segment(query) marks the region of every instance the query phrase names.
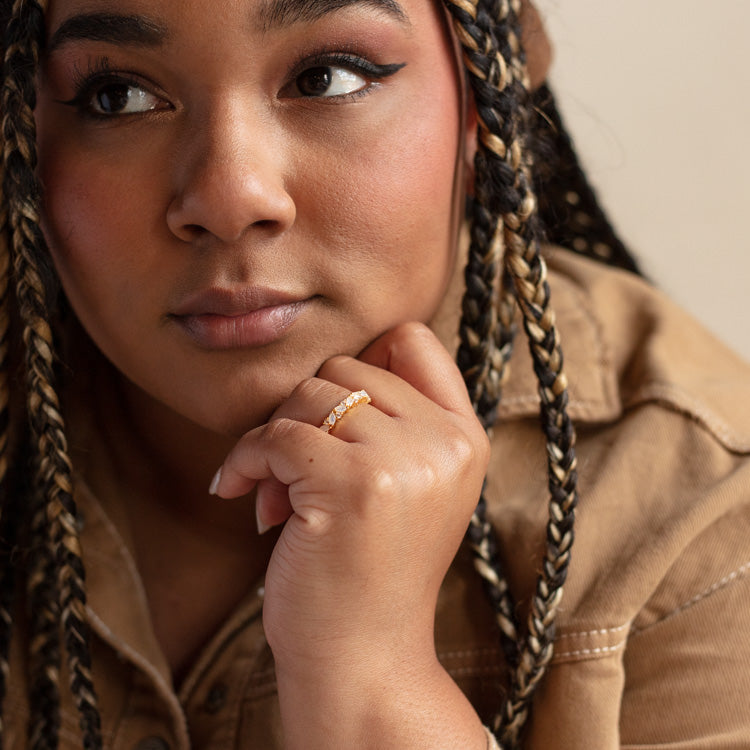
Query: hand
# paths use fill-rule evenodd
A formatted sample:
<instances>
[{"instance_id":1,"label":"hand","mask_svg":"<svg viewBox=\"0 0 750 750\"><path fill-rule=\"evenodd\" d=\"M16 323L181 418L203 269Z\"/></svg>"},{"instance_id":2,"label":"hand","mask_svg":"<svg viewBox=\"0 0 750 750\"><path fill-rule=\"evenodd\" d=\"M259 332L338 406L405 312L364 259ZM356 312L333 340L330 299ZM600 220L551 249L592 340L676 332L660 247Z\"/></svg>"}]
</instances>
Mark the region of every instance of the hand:
<instances>
[{"instance_id":1,"label":"hand","mask_svg":"<svg viewBox=\"0 0 750 750\"><path fill-rule=\"evenodd\" d=\"M372 711L372 696L413 694L416 687L440 700L446 689L452 695L434 655L433 622L438 589L459 545L478 498L489 455L488 439L474 414L461 377L451 357L425 326L407 323L381 336L356 359L339 355L325 363L315 378L302 382L267 424L245 434L224 462L216 491L223 497L239 497L255 487L258 517L265 525L286 522L268 565L263 621L276 663L283 712L285 685L309 705L311 692L355 716L358 707ZM354 407L328 435L318 428L331 408L351 392L365 388L373 403ZM308 724L304 744L313 748ZM472 712L472 732L479 725Z\"/></svg>"}]
</instances>

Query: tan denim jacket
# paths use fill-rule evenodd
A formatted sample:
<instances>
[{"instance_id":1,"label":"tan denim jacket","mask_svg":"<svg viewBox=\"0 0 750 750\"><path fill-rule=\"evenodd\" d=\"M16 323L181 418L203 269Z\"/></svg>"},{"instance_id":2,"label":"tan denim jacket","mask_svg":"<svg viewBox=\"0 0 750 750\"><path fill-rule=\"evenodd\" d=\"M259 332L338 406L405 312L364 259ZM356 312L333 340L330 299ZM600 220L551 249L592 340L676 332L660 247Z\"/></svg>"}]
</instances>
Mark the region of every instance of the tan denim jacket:
<instances>
[{"instance_id":1,"label":"tan denim jacket","mask_svg":"<svg viewBox=\"0 0 750 750\"><path fill-rule=\"evenodd\" d=\"M640 279L552 249L550 263L553 295L570 383L571 413L577 423L580 494L574 555L564 595L554 659L535 700L525 745L532 750L612 750L616 748L668 748L672 750L747 750L750 746L750 368ZM253 591L207 647L177 691L173 690L167 665L154 636L141 583L132 558L115 527L82 483L76 494L84 516L83 545L87 572L96 680L103 714L105 747L109 750L268 749L283 748L271 656L261 626L262 590ZM538 423L538 401L528 355L520 336L494 437L489 483L490 514L499 532L515 598L527 600L542 555L547 503L544 442ZM505 683L505 669L490 607L466 550L461 550L445 581L438 605L435 642L441 660L487 722L500 705ZM5 713L7 748L25 748L26 701L20 642L17 636ZM61 747L80 748L75 711L65 695ZM450 314L438 325L454 331Z\"/></svg>"}]
</instances>

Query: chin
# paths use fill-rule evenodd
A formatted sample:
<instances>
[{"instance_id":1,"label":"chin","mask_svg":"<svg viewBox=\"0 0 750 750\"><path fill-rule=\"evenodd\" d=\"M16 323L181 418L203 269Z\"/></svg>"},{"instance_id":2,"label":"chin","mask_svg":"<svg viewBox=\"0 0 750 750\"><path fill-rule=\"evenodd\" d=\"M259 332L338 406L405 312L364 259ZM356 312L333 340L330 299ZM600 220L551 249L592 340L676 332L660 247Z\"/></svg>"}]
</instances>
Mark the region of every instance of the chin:
<instances>
[{"instance_id":1,"label":"chin","mask_svg":"<svg viewBox=\"0 0 750 750\"><path fill-rule=\"evenodd\" d=\"M266 390L261 397L253 396L255 389L247 387L234 389L226 388L219 402L216 398L206 397L205 392L196 394L191 397L177 401L169 400L165 405L180 416L206 431L228 438L237 439L249 431L269 421L275 410L287 398L288 392L279 387L278 392L270 393ZM216 386L217 391L222 386ZM233 389L236 393L233 398Z\"/></svg>"}]
</instances>

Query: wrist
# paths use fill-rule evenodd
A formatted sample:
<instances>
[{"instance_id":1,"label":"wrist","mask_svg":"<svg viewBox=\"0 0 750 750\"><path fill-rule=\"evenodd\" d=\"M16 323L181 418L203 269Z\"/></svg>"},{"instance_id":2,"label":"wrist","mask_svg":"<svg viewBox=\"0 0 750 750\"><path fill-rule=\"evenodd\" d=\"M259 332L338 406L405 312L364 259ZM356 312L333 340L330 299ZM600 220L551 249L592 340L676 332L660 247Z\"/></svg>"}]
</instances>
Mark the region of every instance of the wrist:
<instances>
[{"instance_id":1,"label":"wrist","mask_svg":"<svg viewBox=\"0 0 750 750\"><path fill-rule=\"evenodd\" d=\"M360 750L451 748L487 750L487 734L475 712L461 691L434 657L429 665L402 662L397 669L383 670L381 657L378 669L369 670L367 661L343 670L322 670L315 679L300 680L299 670L290 675L283 669L276 671L286 749L291 750L331 750L356 747Z\"/></svg>"},{"instance_id":2,"label":"wrist","mask_svg":"<svg viewBox=\"0 0 750 750\"><path fill-rule=\"evenodd\" d=\"M369 617L363 612L315 623L313 627L275 627L266 621L268 612L264 611L264 629L274 657L278 681L281 675L291 684L330 684L332 689L345 683L359 685L364 689L371 685L389 684L408 674L415 678L430 672L438 663L434 647L434 605L422 608L414 607L410 617L395 617L392 611L387 620Z\"/></svg>"}]
</instances>

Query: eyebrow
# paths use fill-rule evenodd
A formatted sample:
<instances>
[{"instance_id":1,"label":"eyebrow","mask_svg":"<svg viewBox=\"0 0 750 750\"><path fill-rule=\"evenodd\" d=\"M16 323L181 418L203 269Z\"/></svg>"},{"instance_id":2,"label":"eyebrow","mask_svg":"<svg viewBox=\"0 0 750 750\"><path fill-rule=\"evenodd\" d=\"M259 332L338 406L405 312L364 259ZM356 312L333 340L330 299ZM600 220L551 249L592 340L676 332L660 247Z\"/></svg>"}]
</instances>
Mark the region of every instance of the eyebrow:
<instances>
[{"instance_id":1,"label":"eyebrow","mask_svg":"<svg viewBox=\"0 0 750 750\"><path fill-rule=\"evenodd\" d=\"M313 22L328 14L340 9L352 6L364 6L386 13L405 25L410 25L408 17L401 5L395 0L262 0L256 14L256 21L261 29L266 32L300 22Z\"/></svg>"},{"instance_id":2,"label":"eyebrow","mask_svg":"<svg viewBox=\"0 0 750 750\"><path fill-rule=\"evenodd\" d=\"M167 37L167 28L144 16L107 13L88 13L72 16L64 21L51 37L47 50L51 52L70 40L82 40L97 41L138 46L154 47L163 44Z\"/></svg>"}]
</instances>

